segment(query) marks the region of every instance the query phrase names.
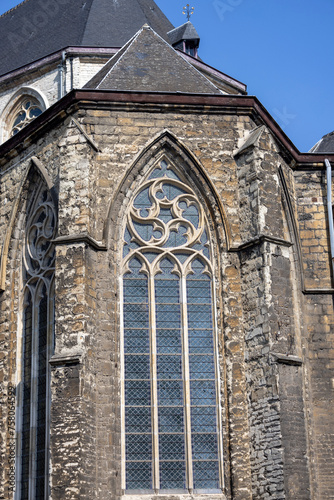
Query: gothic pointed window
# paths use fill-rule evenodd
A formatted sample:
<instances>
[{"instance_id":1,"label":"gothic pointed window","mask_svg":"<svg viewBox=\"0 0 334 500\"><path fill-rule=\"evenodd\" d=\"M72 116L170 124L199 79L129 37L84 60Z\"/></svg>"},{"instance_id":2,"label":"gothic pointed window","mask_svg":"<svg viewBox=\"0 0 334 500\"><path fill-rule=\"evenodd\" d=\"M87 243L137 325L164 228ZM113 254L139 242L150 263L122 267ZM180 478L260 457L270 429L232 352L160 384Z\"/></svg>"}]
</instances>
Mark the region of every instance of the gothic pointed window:
<instances>
[{"instance_id":1,"label":"gothic pointed window","mask_svg":"<svg viewBox=\"0 0 334 500\"><path fill-rule=\"evenodd\" d=\"M41 106L37 100L29 96L21 100L20 101L12 121L11 128L11 136L15 135L23 128L35 118L39 116L42 112Z\"/></svg>"},{"instance_id":2,"label":"gothic pointed window","mask_svg":"<svg viewBox=\"0 0 334 500\"><path fill-rule=\"evenodd\" d=\"M193 190L169 160L163 159L151 170L131 201L124 232L123 261L123 369L123 489L128 492L174 490L200 492L220 492L222 487L222 440L220 424L219 385L214 294L214 270L212 245L208 223L201 203Z\"/></svg>"},{"instance_id":3,"label":"gothic pointed window","mask_svg":"<svg viewBox=\"0 0 334 500\"><path fill-rule=\"evenodd\" d=\"M18 458L17 462L18 478L18 491L20 500L43 500L49 498L48 485L49 411L50 387L50 375L48 362L53 350L53 328L54 306L53 295L54 261L55 255L52 240L55 235L56 216L53 202L49 192L45 187L41 186L28 213L26 231L26 238L23 259L24 296L23 311L21 392L20 396L21 404L19 421Z\"/></svg>"}]
</instances>

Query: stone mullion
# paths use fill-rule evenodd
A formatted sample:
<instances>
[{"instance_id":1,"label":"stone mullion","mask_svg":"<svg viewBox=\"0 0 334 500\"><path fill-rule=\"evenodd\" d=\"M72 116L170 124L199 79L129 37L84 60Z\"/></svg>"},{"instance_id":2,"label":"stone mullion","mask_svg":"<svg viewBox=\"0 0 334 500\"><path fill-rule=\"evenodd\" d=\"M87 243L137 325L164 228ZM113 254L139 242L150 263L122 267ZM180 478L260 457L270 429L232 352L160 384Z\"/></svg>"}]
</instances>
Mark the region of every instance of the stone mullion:
<instances>
[{"instance_id":1,"label":"stone mullion","mask_svg":"<svg viewBox=\"0 0 334 500\"><path fill-rule=\"evenodd\" d=\"M125 365L124 332L124 298L123 279L123 275L119 281L119 285L121 301L120 310L120 333L121 331L120 340L121 366L121 400L122 402L120 410L121 412L121 453L122 459L121 463L122 481L122 490L124 491L126 488L126 448L125 425Z\"/></svg>"},{"instance_id":2,"label":"stone mullion","mask_svg":"<svg viewBox=\"0 0 334 500\"><path fill-rule=\"evenodd\" d=\"M221 394L223 394L222 389L222 384L219 363L219 356L218 327L217 308L213 305L217 303L214 283L215 283L213 274L212 272L211 282L213 318L214 352L215 365L216 387L216 396L217 418L218 440L219 471L221 488L222 490L225 488L224 473L224 464L223 441L223 433L222 426L223 418L222 413Z\"/></svg>"},{"instance_id":3,"label":"stone mullion","mask_svg":"<svg viewBox=\"0 0 334 500\"><path fill-rule=\"evenodd\" d=\"M47 349L46 358L47 362L46 375L46 414L45 418L46 422L45 447L45 498L48 498L49 494L49 469L48 465L50 457L50 423L51 419L50 415L51 411L51 368L48 362L53 354L54 346L53 348L54 337L53 339L54 325L54 281L49 286L48 290L47 321L48 328L47 333Z\"/></svg>"},{"instance_id":4,"label":"stone mullion","mask_svg":"<svg viewBox=\"0 0 334 500\"><path fill-rule=\"evenodd\" d=\"M38 386L38 345L39 309L39 303L41 299L39 293L38 282L33 298L33 305L32 312L33 310L32 325L31 356L32 360L31 367L31 388L30 411L30 443L29 472L29 500L34 500L36 487L36 457L37 423Z\"/></svg>"},{"instance_id":5,"label":"stone mullion","mask_svg":"<svg viewBox=\"0 0 334 500\"><path fill-rule=\"evenodd\" d=\"M186 277L183 275L181 279L181 304L182 326L182 345L183 367L184 402L185 414L185 433L186 455L187 486L189 490L193 490L193 473L192 458L191 435L191 417L190 394L190 379L189 356L188 329L187 293L186 284Z\"/></svg>"},{"instance_id":6,"label":"stone mullion","mask_svg":"<svg viewBox=\"0 0 334 500\"><path fill-rule=\"evenodd\" d=\"M156 315L155 292L155 285L154 276L151 272L148 281L149 316L150 334L150 359L151 381L151 406L152 410L151 414L152 422L152 437L153 471L153 489L158 490L160 489L159 463L159 445L158 422L158 400L157 377L157 359L156 336Z\"/></svg>"}]
</instances>

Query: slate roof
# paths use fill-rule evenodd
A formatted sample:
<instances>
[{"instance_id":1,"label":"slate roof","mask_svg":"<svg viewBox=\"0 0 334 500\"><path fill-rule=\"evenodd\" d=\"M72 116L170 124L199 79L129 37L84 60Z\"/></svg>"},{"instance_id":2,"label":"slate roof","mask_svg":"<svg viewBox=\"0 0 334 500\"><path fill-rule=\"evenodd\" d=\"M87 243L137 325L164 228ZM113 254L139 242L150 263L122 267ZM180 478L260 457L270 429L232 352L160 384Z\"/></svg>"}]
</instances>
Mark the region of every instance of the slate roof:
<instances>
[{"instance_id":1,"label":"slate roof","mask_svg":"<svg viewBox=\"0 0 334 500\"><path fill-rule=\"evenodd\" d=\"M153 0L26 0L0 17L1 48L0 55L0 76L69 46L108 47L121 47L146 23L167 40L167 32L174 28Z\"/></svg>"},{"instance_id":2,"label":"slate roof","mask_svg":"<svg viewBox=\"0 0 334 500\"><path fill-rule=\"evenodd\" d=\"M150 27L146 24L116 55L112 57L106 65L86 84L84 88L106 90L161 92L171 92L215 94L221 94L220 90L188 62Z\"/></svg>"},{"instance_id":3,"label":"slate roof","mask_svg":"<svg viewBox=\"0 0 334 500\"><path fill-rule=\"evenodd\" d=\"M169 42L173 45L181 41L182 40L200 40L200 38L193 24L189 21L184 24L168 32L168 38Z\"/></svg>"},{"instance_id":4,"label":"slate roof","mask_svg":"<svg viewBox=\"0 0 334 500\"><path fill-rule=\"evenodd\" d=\"M322 137L322 138L310 151L310 153L320 153L329 152L333 153L334 151L334 131L330 133Z\"/></svg>"}]
</instances>

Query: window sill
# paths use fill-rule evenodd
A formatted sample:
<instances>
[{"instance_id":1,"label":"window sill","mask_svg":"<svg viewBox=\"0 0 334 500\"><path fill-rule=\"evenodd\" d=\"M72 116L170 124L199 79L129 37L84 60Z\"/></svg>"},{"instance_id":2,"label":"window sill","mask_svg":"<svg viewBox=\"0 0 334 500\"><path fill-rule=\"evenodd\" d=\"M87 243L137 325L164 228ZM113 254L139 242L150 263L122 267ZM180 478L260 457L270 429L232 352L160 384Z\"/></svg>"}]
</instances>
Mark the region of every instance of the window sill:
<instances>
[{"instance_id":1,"label":"window sill","mask_svg":"<svg viewBox=\"0 0 334 500\"><path fill-rule=\"evenodd\" d=\"M124 500L192 500L190 499L199 500L226 500L225 494L221 493L209 493L172 493L173 492L165 493L162 492L157 494L153 493L142 493L138 492L137 494L129 493L130 494L124 493L121 499Z\"/></svg>"}]
</instances>

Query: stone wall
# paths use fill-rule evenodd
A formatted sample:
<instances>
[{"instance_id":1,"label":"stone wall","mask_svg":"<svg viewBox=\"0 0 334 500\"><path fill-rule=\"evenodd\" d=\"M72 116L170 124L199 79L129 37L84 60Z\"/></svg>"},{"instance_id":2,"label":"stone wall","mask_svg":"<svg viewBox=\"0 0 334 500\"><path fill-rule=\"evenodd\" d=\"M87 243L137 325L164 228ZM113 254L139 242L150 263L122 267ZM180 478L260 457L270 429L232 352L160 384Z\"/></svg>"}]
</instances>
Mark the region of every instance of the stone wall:
<instances>
[{"instance_id":1,"label":"stone wall","mask_svg":"<svg viewBox=\"0 0 334 500\"><path fill-rule=\"evenodd\" d=\"M332 296L322 172L295 172L283 161L279 146L265 128L245 151L242 146L258 124L246 115L238 115L229 110L204 108L100 103L83 106L73 115L88 135L88 140L71 117L37 139L37 143L10 164L3 165L1 181L0 234L2 243L12 219L13 230L6 267L6 286L0 297L0 383L6 392L7 383L16 381L17 332L20 315L20 253L23 239L22 202L13 216L12 209L24 175L35 155L47 171L58 198L58 236L56 240L56 347L51 363L52 378L51 439L51 499L121 498L121 492L120 291L119 286L121 241L125 213L132 194L147 169L162 150L184 170L205 208L215 243L216 261L216 284L221 388L225 491L219 498L239 499L321 499L333 497L333 440L332 409L333 378ZM2 407L0 447L6 464L9 441L6 412ZM12 498L8 491L8 479L2 471L0 497Z\"/></svg>"}]
</instances>

